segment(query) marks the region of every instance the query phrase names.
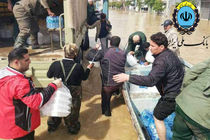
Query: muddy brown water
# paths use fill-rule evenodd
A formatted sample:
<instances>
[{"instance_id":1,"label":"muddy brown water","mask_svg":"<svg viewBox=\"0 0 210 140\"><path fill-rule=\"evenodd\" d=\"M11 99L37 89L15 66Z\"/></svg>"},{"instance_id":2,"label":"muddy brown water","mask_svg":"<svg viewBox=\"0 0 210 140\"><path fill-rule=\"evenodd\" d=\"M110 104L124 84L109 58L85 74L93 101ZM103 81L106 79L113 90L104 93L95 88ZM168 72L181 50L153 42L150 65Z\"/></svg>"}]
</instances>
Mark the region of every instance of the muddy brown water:
<instances>
[{"instance_id":1,"label":"muddy brown water","mask_svg":"<svg viewBox=\"0 0 210 140\"><path fill-rule=\"evenodd\" d=\"M112 117L106 117L101 114L100 102L101 100L100 93L101 87L100 72L100 68L93 68L91 72L88 80L82 83L83 87L83 97L80 115L81 129L78 135L71 135L67 133L66 127L62 123L57 131L51 134L47 133L47 117L42 117L42 121L40 126L36 130L36 140L86 140L90 139L101 140L101 139L108 140L137 140L137 135L131 121L130 115L124 102L123 98L113 97L111 103L112 113ZM121 48L125 47L128 37L130 34L136 31L143 31L146 35L149 42L149 38L152 34L163 30L163 26L160 26L167 18L163 16L158 16L154 14L146 13L140 13L125 11L110 10L110 20L113 26L112 31L112 35L117 35L121 37ZM181 53L181 57L192 64L196 64L206 59L210 58L210 48L208 49L201 45L201 46L192 47L188 47L182 46L180 49ZM193 44L201 42L203 40L203 36L207 36L210 35L210 21L201 20L198 25L195 31L192 35L185 35L184 38L186 44ZM63 50L56 50L52 54L49 49L40 49L38 50L30 50L32 60L38 60L43 61L51 59L60 59L63 55ZM5 47L0 49L0 58L7 57L8 53L13 47ZM95 29L89 30L89 34L91 43L91 47L95 45L94 39L95 33ZM179 41L183 37L179 34ZM88 65L86 61L84 65ZM210 39L207 40L210 42Z\"/></svg>"}]
</instances>

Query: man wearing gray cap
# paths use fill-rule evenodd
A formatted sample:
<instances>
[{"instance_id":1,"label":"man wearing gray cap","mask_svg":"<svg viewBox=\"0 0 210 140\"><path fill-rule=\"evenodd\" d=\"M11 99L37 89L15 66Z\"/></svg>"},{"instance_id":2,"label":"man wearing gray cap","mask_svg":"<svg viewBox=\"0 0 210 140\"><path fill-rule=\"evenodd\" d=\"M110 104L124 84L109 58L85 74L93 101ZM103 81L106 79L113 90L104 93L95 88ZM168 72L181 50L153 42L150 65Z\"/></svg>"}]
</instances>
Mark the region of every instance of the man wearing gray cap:
<instances>
[{"instance_id":1,"label":"man wearing gray cap","mask_svg":"<svg viewBox=\"0 0 210 140\"><path fill-rule=\"evenodd\" d=\"M164 33L166 36L168 40L168 48L177 54L177 56L180 56L180 52L178 46L178 38L177 33L173 30L172 25L173 27L173 22L171 20L167 19L167 21L166 19L162 25L163 27L164 25Z\"/></svg>"}]
</instances>

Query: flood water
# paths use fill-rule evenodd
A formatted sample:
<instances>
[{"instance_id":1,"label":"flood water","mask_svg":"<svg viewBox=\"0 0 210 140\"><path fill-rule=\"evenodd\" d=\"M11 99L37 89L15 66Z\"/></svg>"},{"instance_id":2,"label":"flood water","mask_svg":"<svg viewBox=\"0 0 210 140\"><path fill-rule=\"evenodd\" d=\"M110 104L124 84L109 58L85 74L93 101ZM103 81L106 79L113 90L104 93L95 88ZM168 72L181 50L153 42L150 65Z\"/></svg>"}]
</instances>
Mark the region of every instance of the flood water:
<instances>
[{"instance_id":1,"label":"flood water","mask_svg":"<svg viewBox=\"0 0 210 140\"><path fill-rule=\"evenodd\" d=\"M163 32L163 28L161 25L164 21L164 20L168 19L167 17L163 15L159 15L148 13L143 13L131 11L126 11L110 10L109 19L113 26L112 31L112 35L116 35L120 36L122 40L121 43L121 48L125 48L129 35L136 31L140 31L144 32L146 36L148 41L150 40L150 36L155 33L159 32ZM210 57L210 48L206 50L206 46L200 45L201 46L189 47L183 46L180 48L181 54L182 57L188 61L193 64L195 64L204 60ZM210 36L210 21L206 20L200 20L197 27L196 27L194 32L190 35L182 35L178 33L179 42L180 41L181 41L183 36L184 38L184 43L187 44L195 44L199 43L203 41L203 36ZM208 38L207 41L210 42L210 38ZM173 19L171 18L169 17L169 19Z\"/></svg>"},{"instance_id":2,"label":"flood water","mask_svg":"<svg viewBox=\"0 0 210 140\"><path fill-rule=\"evenodd\" d=\"M150 40L150 36L155 33L159 32L163 32L163 28L161 25L164 21L164 20L168 19L167 17L163 15L159 15L148 13L131 12L127 11L123 11L111 10L110 13L110 20L113 26L112 33L113 35L117 35L121 37L122 38L121 47L121 48L125 48L128 38L128 36L132 33L136 31L140 31L144 32L146 36L148 41ZM193 64L195 64L204 60L208 58L210 58L210 48L206 50L206 46L200 45L201 46L190 47L182 46L180 49L181 53L181 57L182 57L188 61ZM197 27L196 27L194 32L190 35L184 35L184 43L187 44L195 44L199 43L203 41L203 36L210 36L210 21L206 20L200 20ZM179 41L183 40L182 39L182 36L178 32ZM206 40L210 43L210 37ZM173 19L171 18L169 17L169 19Z\"/></svg>"}]
</instances>

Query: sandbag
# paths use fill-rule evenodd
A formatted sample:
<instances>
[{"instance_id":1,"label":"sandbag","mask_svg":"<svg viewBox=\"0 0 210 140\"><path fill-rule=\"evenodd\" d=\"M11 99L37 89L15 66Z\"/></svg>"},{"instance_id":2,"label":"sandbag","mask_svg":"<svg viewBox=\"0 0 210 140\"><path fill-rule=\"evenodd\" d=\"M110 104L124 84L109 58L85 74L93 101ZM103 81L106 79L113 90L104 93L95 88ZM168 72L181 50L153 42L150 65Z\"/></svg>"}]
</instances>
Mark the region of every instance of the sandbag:
<instances>
[{"instance_id":1,"label":"sandbag","mask_svg":"<svg viewBox=\"0 0 210 140\"><path fill-rule=\"evenodd\" d=\"M41 107L40 111L42 116L60 117L65 117L69 115L71 111L72 99L72 97L68 88L63 84L62 83L62 87L57 89L57 90L52 96L48 102L42 107Z\"/></svg>"},{"instance_id":2,"label":"sandbag","mask_svg":"<svg viewBox=\"0 0 210 140\"><path fill-rule=\"evenodd\" d=\"M146 129L149 134L151 140L159 140L158 134L156 128L154 121L153 112L152 112L148 110L144 110L140 113L139 117L143 125ZM166 139L168 140L172 140L172 136L173 134L172 132L173 122L176 114L174 113L170 114L166 119L165 117L164 121L166 129Z\"/></svg>"}]
</instances>

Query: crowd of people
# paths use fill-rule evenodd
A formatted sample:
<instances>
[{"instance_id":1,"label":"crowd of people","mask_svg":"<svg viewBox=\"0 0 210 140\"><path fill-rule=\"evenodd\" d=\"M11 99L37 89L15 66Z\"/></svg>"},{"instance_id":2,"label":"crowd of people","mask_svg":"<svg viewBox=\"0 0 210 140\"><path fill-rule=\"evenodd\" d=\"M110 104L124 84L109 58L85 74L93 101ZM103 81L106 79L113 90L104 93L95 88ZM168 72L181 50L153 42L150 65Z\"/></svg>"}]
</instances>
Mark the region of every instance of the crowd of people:
<instances>
[{"instance_id":1,"label":"crowd of people","mask_svg":"<svg viewBox=\"0 0 210 140\"><path fill-rule=\"evenodd\" d=\"M183 66L179 58L180 54L178 46L178 39L177 35L173 30L173 21L167 20L163 23L164 33L159 32L154 34L150 37L150 42L147 42L147 37L143 32L137 31L131 34L128 38L127 48L123 51L120 47L121 38L118 36L111 35L112 26L110 21L106 18L106 14L101 13L99 18L97 17L93 2L93 0L88 0L86 28L97 28L95 41L100 40L101 44L97 44L95 48L96 55L101 56L97 60L100 62L102 87L101 92L101 110L102 114L108 117L112 116L111 111L110 102L111 98L114 93L121 93L122 86L124 82L129 82L138 85L151 87L156 85L161 97L155 107L153 115L157 132L160 140L166 140L166 131L164 119L174 112L176 112L173 129L173 139L192 139L192 135L197 139L210 139L210 115L209 111L210 99L210 61L208 60L194 67L185 74ZM81 82L88 79L90 72L94 65L92 62L84 69L82 65L76 62L75 59L78 55L78 46L71 44L65 46L64 51L64 57L62 60L53 62L46 74L48 78L52 78L56 79L45 88L40 91L35 88L31 79L24 74L29 68L30 62L30 57L28 51L25 47L27 38L31 35L32 45L36 49L38 44L37 40L38 26L35 20L36 11L41 5L45 8L50 16L54 16L49 7L46 0L22 0L12 4L9 3L8 8L12 8L20 30L15 42L14 49L8 54L8 66L0 70L0 105L2 109L0 111L0 138L20 140L33 140L35 130L40 124L40 114L39 109L47 102L57 89L61 87L62 83L69 89L72 97L72 103L71 112L68 116L63 118L66 126L70 134L77 134L80 129L79 115L81 106L82 94ZM137 59L140 64L148 65L150 62L145 59L146 55L150 52L154 58L151 72L146 76L133 75L125 74L126 56L131 55ZM49 132L54 132L62 121L62 117L49 117L47 123Z\"/></svg>"}]
</instances>

